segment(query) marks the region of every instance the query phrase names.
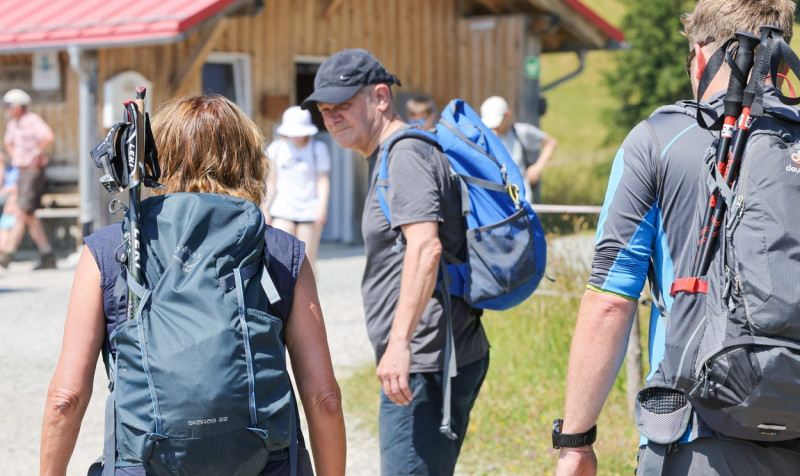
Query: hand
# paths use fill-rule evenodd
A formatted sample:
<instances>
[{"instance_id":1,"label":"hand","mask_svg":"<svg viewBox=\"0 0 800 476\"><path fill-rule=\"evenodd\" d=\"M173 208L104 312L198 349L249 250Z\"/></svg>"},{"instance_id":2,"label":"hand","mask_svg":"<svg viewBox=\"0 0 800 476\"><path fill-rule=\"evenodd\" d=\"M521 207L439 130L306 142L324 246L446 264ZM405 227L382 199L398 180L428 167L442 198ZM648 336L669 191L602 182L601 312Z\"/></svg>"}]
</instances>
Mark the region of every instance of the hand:
<instances>
[{"instance_id":1,"label":"hand","mask_svg":"<svg viewBox=\"0 0 800 476\"><path fill-rule=\"evenodd\" d=\"M592 445L578 448L561 448L557 465L556 476L595 476L597 472L597 459Z\"/></svg>"},{"instance_id":2,"label":"hand","mask_svg":"<svg viewBox=\"0 0 800 476\"><path fill-rule=\"evenodd\" d=\"M319 226L321 227L325 225L327 221L327 217L326 214L321 214L315 219L314 223Z\"/></svg>"},{"instance_id":3,"label":"hand","mask_svg":"<svg viewBox=\"0 0 800 476\"><path fill-rule=\"evenodd\" d=\"M525 173L525 177L530 185L533 186L537 185L540 179L541 172L541 168L536 168L532 165L526 169Z\"/></svg>"},{"instance_id":4,"label":"hand","mask_svg":"<svg viewBox=\"0 0 800 476\"><path fill-rule=\"evenodd\" d=\"M408 384L409 372L411 361L411 355L410 344L394 341L390 338L389 342L377 368L377 376L381 383L384 392L391 401L400 406L407 405L412 401L413 395Z\"/></svg>"}]
</instances>

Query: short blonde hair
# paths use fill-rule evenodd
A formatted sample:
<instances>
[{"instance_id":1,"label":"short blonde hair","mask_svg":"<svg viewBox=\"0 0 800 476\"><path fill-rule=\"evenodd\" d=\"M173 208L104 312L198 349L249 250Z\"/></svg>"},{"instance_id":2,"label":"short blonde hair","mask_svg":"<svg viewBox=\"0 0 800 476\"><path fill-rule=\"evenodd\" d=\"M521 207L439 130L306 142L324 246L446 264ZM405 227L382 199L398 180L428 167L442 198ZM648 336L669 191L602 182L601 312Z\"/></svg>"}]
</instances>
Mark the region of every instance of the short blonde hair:
<instances>
[{"instance_id":1,"label":"short blonde hair","mask_svg":"<svg viewBox=\"0 0 800 476\"><path fill-rule=\"evenodd\" d=\"M219 193L246 199L260 206L265 194L265 179L268 169L267 161L263 152L263 135L259 129L241 109L225 97L214 94L199 94L178 97L163 105L155 116L152 124L162 172L163 193L186 192Z\"/></svg>"},{"instance_id":2,"label":"short blonde hair","mask_svg":"<svg viewBox=\"0 0 800 476\"><path fill-rule=\"evenodd\" d=\"M721 45L728 39L733 37L737 31L745 31L756 35L760 35L759 28L764 25L775 25L783 30L783 36L787 43L791 42L795 5L791 0L699 0L693 12L685 14L681 18L684 29L682 33L688 38L691 47L695 44L708 44L710 39L714 38L717 45Z\"/></svg>"}]
</instances>

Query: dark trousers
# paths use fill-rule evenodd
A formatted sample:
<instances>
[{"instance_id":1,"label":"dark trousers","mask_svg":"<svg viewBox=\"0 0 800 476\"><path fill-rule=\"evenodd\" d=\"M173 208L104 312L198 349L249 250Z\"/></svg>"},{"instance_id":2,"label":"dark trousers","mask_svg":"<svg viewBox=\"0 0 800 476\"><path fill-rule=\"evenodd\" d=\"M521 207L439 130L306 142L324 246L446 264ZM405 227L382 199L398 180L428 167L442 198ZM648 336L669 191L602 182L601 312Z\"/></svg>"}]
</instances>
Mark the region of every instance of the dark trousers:
<instances>
[{"instance_id":1,"label":"dark trousers","mask_svg":"<svg viewBox=\"0 0 800 476\"><path fill-rule=\"evenodd\" d=\"M489 354L484 358L459 368L457 377L452 378L451 425L458 438L452 441L438 431L442 417L442 372L422 373L412 373L409 377L409 384L414 397L408 406L397 406L382 391L379 418L379 428L381 459L381 474L385 476L428 475L445 476L453 474L458 456L468 427L470 413L488 370Z\"/></svg>"},{"instance_id":2,"label":"dark trousers","mask_svg":"<svg viewBox=\"0 0 800 476\"><path fill-rule=\"evenodd\" d=\"M688 443L680 444L665 455L661 476L739 476L800 474L800 454L797 450L798 445L787 442L787 447L794 446L794 450L773 446L768 446L741 440L728 440L712 438L700 438ZM644 446L639 451L637 476L652 476L658 472L650 469L653 465L649 458L658 458Z\"/></svg>"}]
</instances>

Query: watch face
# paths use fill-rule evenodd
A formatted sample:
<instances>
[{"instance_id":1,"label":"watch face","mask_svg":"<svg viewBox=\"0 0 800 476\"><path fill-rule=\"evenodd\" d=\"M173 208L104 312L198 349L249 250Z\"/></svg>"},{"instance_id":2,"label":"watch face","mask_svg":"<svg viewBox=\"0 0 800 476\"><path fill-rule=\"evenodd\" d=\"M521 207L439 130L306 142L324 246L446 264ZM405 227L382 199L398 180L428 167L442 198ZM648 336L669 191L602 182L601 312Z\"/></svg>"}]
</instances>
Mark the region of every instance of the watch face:
<instances>
[{"instance_id":1,"label":"watch face","mask_svg":"<svg viewBox=\"0 0 800 476\"><path fill-rule=\"evenodd\" d=\"M552 445L554 449L560 449L560 443L559 438L562 430L563 420L561 419L557 419L553 421L552 440Z\"/></svg>"},{"instance_id":2,"label":"watch face","mask_svg":"<svg viewBox=\"0 0 800 476\"><path fill-rule=\"evenodd\" d=\"M562 431L563 420L561 419L555 419L553 423L553 432L559 435Z\"/></svg>"}]
</instances>

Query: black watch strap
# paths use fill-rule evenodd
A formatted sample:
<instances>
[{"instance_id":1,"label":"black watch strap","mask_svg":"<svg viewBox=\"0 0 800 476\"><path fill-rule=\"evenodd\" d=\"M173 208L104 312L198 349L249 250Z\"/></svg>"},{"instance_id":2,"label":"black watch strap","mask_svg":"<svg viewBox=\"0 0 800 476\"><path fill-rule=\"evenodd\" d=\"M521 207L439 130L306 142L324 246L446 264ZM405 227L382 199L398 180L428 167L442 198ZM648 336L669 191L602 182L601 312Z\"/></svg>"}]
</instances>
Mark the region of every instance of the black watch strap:
<instances>
[{"instance_id":1,"label":"black watch strap","mask_svg":"<svg viewBox=\"0 0 800 476\"><path fill-rule=\"evenodd\" d=\"M562 419L556 419L553 423L552 440L553 448L558 449L563 447L567 447L571 448L576 447L581 447L591 445L595 442L597 433L597 427L596 423L588 432L577 434L566 434L562 433L563 421Z\"/></svg>"}]
</instances>

